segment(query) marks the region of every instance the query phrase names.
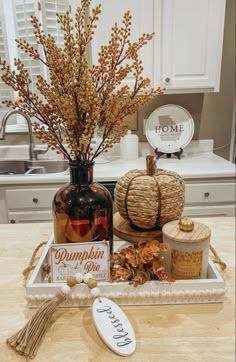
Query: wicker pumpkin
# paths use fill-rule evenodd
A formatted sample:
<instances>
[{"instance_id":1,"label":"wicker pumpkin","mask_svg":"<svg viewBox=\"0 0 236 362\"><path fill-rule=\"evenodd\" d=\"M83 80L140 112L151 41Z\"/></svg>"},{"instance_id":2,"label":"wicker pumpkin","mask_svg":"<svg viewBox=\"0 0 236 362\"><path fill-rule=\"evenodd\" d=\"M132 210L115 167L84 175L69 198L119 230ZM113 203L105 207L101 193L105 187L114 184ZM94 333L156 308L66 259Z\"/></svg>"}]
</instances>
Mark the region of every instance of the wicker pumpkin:
<instances>
[{"instance_id":1,"label":"wicker pumpkin","mask_svg":"<svg viewBox=\"0 0 236 362\"><path fill-rule=\"evenodd\" d=\"M115 189L115 202L117 210L123 218L130 221L130 223L141 228L148 229L158 226L162 226L166 223L173 220L179 219L182 213L184 205L185 187L183 179L175 172L159 169L156 168L156 161L153 156L147 156L146 160L147 168L146 170L131 170L118 180Z\"/></svg>"}]
</instances>

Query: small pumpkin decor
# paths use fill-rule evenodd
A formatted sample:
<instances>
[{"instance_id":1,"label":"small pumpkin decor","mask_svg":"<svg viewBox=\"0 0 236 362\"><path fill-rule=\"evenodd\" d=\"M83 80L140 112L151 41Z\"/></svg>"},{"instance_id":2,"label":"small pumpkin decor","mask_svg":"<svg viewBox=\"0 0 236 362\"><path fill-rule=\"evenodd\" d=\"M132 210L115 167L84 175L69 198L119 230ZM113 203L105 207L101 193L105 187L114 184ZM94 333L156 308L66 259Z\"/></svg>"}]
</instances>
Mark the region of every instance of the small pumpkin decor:
<instances>
[{"instance_id":1,"label":"small pumpkin decor","mask_svg":"<svg viewBox=\"0 0 236 362\"><path fill-rule=\"evenodd\" d=\"M156 159L150 155L146 157L146 170L141 170L135 169L130 171L118 180L115 189L115 201L116 207L121 216L135 226L145 229L151 229L158 226L161 227L166 223L180 218L184 207L185 195L185 187L184 182L180 175L174 172L156 168Z\"/></svg>"}]
</instances>

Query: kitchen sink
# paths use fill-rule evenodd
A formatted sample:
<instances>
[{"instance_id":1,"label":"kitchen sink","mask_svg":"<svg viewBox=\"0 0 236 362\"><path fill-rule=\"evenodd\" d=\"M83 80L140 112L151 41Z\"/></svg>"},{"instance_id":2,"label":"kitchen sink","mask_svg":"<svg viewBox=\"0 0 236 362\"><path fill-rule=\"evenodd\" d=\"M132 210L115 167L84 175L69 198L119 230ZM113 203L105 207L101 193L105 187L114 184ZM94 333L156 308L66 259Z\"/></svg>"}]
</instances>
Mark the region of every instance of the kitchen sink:
<instances>
[{"instance_id":1,"label":"kitchen sink","mask_svg":"<svg viewBox=\"0 0 236 362\"><path fill-rule=\"evenodd\" d=\"M19 174L24 174L27 170L27 161L23 160L1 160L0 163L0 175L4 175Z\"/></svg>"},{"instance_id":2,"label":"kitchen sink","mask_svg":"<svg viewBox=\"0 0 236 362\"><path fill-rule=\"evenodd\" d=\"M59 159L60 160L52 160L0 160L0 175L15 175L19 174L24 175L43 174L63 172L63 171L67 170L68 166L68 161Z\"/></svg>"}]
</instances>

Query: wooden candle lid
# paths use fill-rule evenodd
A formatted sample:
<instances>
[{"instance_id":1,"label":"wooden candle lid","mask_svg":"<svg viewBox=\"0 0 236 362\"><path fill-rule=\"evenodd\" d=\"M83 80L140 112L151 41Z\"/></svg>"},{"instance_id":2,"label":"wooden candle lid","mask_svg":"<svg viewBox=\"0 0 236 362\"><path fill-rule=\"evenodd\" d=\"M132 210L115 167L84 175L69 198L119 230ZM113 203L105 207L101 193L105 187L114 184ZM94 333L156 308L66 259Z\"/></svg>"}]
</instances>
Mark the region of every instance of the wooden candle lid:
<instances>
[{"instance_id":1,"label":"wooden candle lid","mask_svg":"<svg viewBox=\"0 0 236 362\"><path fill-rule=\"evenodd\" d=\"M192 231L184 231L180 230L179 225L179 220L175 220L168 223L164 225L162 229L163 235L172 240L182 242L200 242L206 240L210 238L211 232L210 228L206 225L198 222L194 222L194 226Z\"/></svg>"},{"instance_id":2,"label":"wooden candle lid","mask_svg":"<svg viewBox=\"0 0 236 362\"><path fill-rule=\"evenodd\" d=\"M128 241L135 244L139 242L140 241L144 241L157 240L162 243L162 232L160 228L153 229L149 230L138 228L133 226L118 213L120 212L116 212L113 216L113 231L116 236L123 240Z\"/></svg>"}]
</instances>

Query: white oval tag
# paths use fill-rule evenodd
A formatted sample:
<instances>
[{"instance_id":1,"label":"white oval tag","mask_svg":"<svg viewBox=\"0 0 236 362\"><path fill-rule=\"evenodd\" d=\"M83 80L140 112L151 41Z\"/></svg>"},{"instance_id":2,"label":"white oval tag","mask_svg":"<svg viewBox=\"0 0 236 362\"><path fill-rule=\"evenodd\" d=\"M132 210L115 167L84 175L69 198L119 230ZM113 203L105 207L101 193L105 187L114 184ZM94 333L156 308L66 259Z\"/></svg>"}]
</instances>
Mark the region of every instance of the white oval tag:
<instances>
[{"instance_id":1,"label":"white oval tag","mask_svg":"<svg viewBox=\"0 0 236 362\"><path fill-rule=\"evenodd\" d=\"M129 356L135 351L136 347L136 343L135 334L133 328L124 312L120 309L118 305L109 299L102 297L100 298L96 298L93 304L93 319L97 330L99 334L102 339L108 346L111 350L118 354L122 356Z\"/></svg>"}]
</instances>

